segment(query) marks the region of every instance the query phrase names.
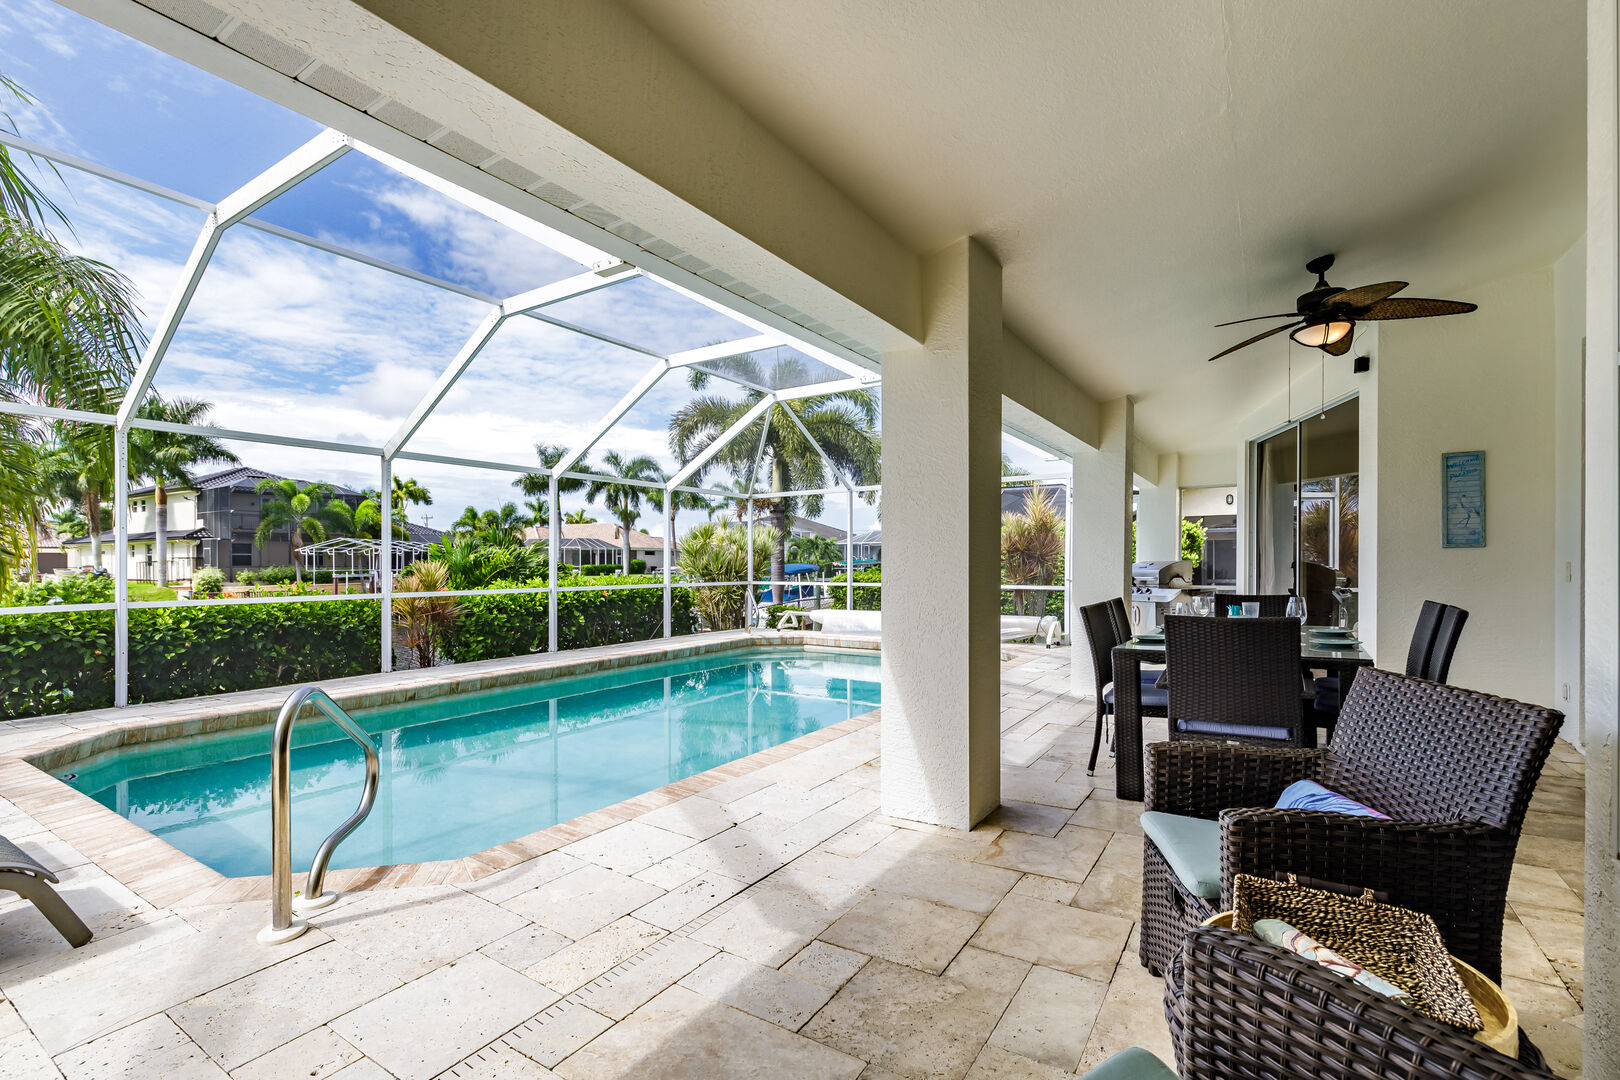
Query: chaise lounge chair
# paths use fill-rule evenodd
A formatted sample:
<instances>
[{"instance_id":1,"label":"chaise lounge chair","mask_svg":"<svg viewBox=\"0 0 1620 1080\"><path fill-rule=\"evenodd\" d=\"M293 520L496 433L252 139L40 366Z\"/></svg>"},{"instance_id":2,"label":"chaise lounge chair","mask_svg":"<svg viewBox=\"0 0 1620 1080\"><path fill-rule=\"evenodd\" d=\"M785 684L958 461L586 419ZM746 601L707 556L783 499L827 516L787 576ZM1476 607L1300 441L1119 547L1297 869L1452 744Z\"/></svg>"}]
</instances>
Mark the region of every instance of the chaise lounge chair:
<instances>
[{"instance_id":1,"label":"chaise lounge chair","mask_svg":"<svg viewBox=\"0 0 1620 1080\"><path fill-rule=\"evenodd\" d=\"M4 837L0 837L0 890L11 891L31 902L72 947L77 948L92 940L92 932L51 886L60 882L54 874Z\"/></svg>"},{"instance_id":2,"label":"chaise lounge chair","mask_svg":"<svg viewBox=\"0 0 1620 1080\"><path fill-rule=\"evenodd\" d=\"M820 610L791 610L783 613L778 623L778 630L811 629L831 634L850 635L881 635L881 612L837 609ZM1062 622L1054 616L1014 616L1002 615L1000 619L999 635L1002 642L1031 639L1042 640L1049 649L1062 642Z\"/></svg>"}]
</instances>

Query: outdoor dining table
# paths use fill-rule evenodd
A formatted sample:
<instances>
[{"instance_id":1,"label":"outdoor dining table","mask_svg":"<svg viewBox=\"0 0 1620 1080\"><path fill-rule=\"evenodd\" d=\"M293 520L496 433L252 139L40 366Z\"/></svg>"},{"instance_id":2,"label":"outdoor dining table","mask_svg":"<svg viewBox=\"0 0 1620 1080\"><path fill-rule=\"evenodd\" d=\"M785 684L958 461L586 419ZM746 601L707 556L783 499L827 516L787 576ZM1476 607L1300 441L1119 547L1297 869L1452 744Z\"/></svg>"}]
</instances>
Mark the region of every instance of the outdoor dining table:
<instances>
[{"instance_id":1,"label":"outdoor dining table","mask_svg":"<svg viewBox=\"0 0 1620 1080\"><path fill-rule=\"evenodd\" d=\"M1162 663L1166 660L1164 640L1146 641L1133 637L1112 650L1115 697L1114 707L1116 756L1115 789L1117 798L1135 801L1144 800L1141 698L1141 668L1143 663ZM1358 644L1349 648L1334 648L1314 640L1308 632L1302 632L1301 665L1303 673L1317 668L1341 679L1341 696L1349 691L1356 670L1374 665L1374 657Z\"/></svg>"}]
</instances>

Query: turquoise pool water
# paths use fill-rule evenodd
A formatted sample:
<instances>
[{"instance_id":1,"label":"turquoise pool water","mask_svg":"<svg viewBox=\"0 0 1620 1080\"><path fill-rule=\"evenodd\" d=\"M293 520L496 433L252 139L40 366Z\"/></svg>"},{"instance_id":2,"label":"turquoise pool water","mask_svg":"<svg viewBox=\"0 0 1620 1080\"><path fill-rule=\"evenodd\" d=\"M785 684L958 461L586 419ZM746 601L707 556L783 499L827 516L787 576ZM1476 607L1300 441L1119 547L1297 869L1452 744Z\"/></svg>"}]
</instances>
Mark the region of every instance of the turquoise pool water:
<instances>
[{"instance_id":1,"label":"turquoise pool water","mask_svg":"<svg viewBox=\"0 0 1620 1080\"><path fill-rule=\"evenodd\" d=\"M383 770L372 815L338 848L331 865L338 868L432 861L465 856L678 780L878 707L878 654L786 649L699 657L356 712L355 717L376 738ZM269 728L257 728L124 748L76 763L71 785L223 874L238 877L269 873ZM306 715L295 734L292 762L294 870L306 870L317 845L358 803L364 772L361 750L324 719Z\"/></svg>"}]
</instances>

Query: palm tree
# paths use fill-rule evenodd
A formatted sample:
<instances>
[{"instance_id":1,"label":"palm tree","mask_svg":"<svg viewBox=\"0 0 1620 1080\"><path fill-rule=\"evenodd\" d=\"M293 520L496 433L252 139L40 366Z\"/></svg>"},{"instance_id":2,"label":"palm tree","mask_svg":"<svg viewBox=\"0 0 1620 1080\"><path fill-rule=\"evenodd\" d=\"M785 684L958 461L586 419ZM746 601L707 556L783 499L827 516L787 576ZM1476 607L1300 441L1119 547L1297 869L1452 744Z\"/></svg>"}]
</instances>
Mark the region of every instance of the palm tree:
<instances>
[{"instance_id":1,"label":"palm tree","mask_svg":"<svg viewBox=\"0 0 1620 1080\"><path fill-rule=\"evenodd\" d=\"M154 485L156 573L158 586L167 587L168 516L167 485L191 486L194 482L189 470L197 464L212 461L234 464L239 462L237 456L211 437L194 433L184 434L136 428L129 433L129 460L132 477L151 479ZM147 419L190 425L204 425L213 405L203 400L181 398L165 401L154 396L143 405L139 414Z\"/></svg>"},{"instance_id":2,"label":"palm tree","mask_svg":"<svg viewBox=\"0 0 1620 1080\"><path fill-rule=\"evenodd\" d=\"M597 519L590 515L586 510L581 509L567 513L563 519L565 524L578 524L595 523Z\"/></svg>"},{"instance_id":3,"label":"palm tree","mask_svg":"<svg viewBox=\"0 0 1620 1080\"><path fill-rule=\"evenodd\" d=\"M44 520L58 538L65 538L87 535L89 530L82 511L78 506L70 501L59 505L48 513Z\"/></svg>"},{"instance_id":4,"label":"palm tree","mask_svg":"<svg viewBox=\"0 0 1620 1080\"><path fill-rule=\"evenodd\" d=\"M541 473L524 473L511 483L531 500L525 503L532 511L533 524L543 526L548 524L550 514L549 505L549 475ZM567 452L567 448L557 444L537 443L535 449L538 461L547 470L554 468ZM580 491L585 487L586 482L577 479L559 478L558 485L559 495ZM593 471L587 459L582 456L574 465L574 471L583 472Z\"/></svg>"},{"instance_id":5,"label":"palm tree","mask_svg":"<svg viewBox=\"0 0 1620 1080\"><path fill-rule=\"evenodd\" d=\"M1063 513L1049 489L1036 482L1032 488L1022 513L1004 513L1001 531L1001 552L1005 582L1016 585L1051 585L1062 567L1064 544L1064 526ZM1043 592L1018 591L1013 598L1019 614L1037 614L1045 609L1047 594Z\"/></svg>"},{"instance_id":6,"label":"palm tree","mask_svg":"<svg viewBox=\"0 0 1620 1080\"><path fill-rule=\"evenodd\" d=\"M59 422L54 427L54 438L39 461L38 468L41 489L49 496L79 504L82 508L91 548L91 561L97 568L101 567L102 543L102 504L113 484L112 439L111 429L100 425L73 425ZM15 450L22 451L27 445L26 441Z\"/></svg>"},{"instance_id":7,"label":"palm tree","mask_svg":"<svg viewBox=\"0 0 1620 1080\"><path fill-rule=\"evenodd\" d=\"M402 478L396 475L392 479L391 505L393 516L400 521L405 518L407 504L422 505L432 505L433 500L428 490L419 482L413 478Z\"/></svg>"},{"instance_id":8,"label":"palm tree","mask_svg":"<svg viewBox=\"0 0 1620 1080\"><path fill-rule=\"evenodd\" d=\"M535 526L544 527L548 526L550 514L549 499L542 497L538 497L524 500L523 507L527 510L530 523Z\"/></svg>"},{"instance_id":9,"label":"palm tree","mask_svg":"<svg viewBox=\"0 0 1620 1080\"><path fill-rule=\"evenodd\" d=\"M291 542L291 556L297 579L301 582L301 567L296 557L306 537L317 543L326 540L330 534L353 531L353 516L348 505L336 497L331 484L316 483L301 487L296 480L267 478L257 483L256 492L268 497L261 507L259 524L255 533L255 543L262 550L275 530L287 528Z\"/></svg>"},{"instance_id":10,"label":"palm tree","mask_svg":"<svg viewBox=\"0 0 1620 1080\"><path fill-rule=\"evenodd\" d=\"M354 535L361 538L376 539L381 537L383 516L380 492L367 488L363 492L364 499L354 508L352 516ZM402 540L409 539L409 531L403 513L396 511L391 515L393 538Z\"/></svg>"},{"instance_id":11,"label":"palm tree","mask_svg":"<svg viewBox=\"0 0 1620 1080\"><path fill-rule=\"evenodd\" d=\"M856 388L817 397L778 402L707 462L693 479L698 480L710 469L722 466L738 477L750 476L762 421L769 423L764 448L772 491L824 488L836 478L863 485L879 482L878 401L870 390ZM762 390L747 390L739 400L708 393L679 408L669 423L670 447L680 461L688 463L764 397ZM772 581L782 581L788 518L798 512L814 517L822 511L821 495L775 500L767 506L767 517L775 529L776 539L771 558ZM770 385L752 357L727 358L715 365L723 377L728 371L757 386ZM810 382L809 371L794 372L795 360L779 362L774 378L779 386ZM693 390L706 389L711 373L694 369L688 377ZM829 476L822 457L800 429L801 423L830 458L835 476ZM774 602L782 602L782 585L773 586Z\"/></svg>"},{"instance_id":12,"label":"palm tree","mask_svg":"<svg viewBox=\"0 0 1620 1080\"><path fill-rule=\"evenodd\" d=\"M69 225L62 212L19 167L4 147L0 147L0 399L107 412L133 372L143 342L132 284L107 265L71 253L45 229L48 218ZM48 491L43 469L50 429L19 415L0 415L0 569L10 569L32 544L32 529ZM76 502L94 502L97 512L104 487L100 482L110 471L111 437L105 438L107 464L80 469L88 485L67 495ZM29 100L17 85L0 74L0 94ZM87 519L94 552L99 559L99 512ZM0 128L16 132L0 111Z\"/></svg>"},{"instance_id":13,"label":"palm tree","mask_svg":"<svg viewBox=\"0 0 1620 1080\"><path fill-rule=\"evenodd\" d=\"M523 514L514 502L507 502L497 509L484 511L480 516L477 536L486 544L497 546L516 546L522 544L523 532L527 524Z\"/></svg>"},{"instance_id":14,"label":"palm tree","mask_svg":"<svg viewBox=\"0 0 1620 1080\"><path fill-rule=\"evenodd\" d=\"M601 496L606 510L619 522L623 573L630 574L631 552L630 533L639 517L643 500L649 501L657 508L662 509L662 490L602 479L590 481L586 493L587 500L593 503ZM666 478L656 461L645 454L627 460L616 451L608 451L603 457L602 464L597 471L624 480L663 482Z\"/></svg>"}]
</instances>

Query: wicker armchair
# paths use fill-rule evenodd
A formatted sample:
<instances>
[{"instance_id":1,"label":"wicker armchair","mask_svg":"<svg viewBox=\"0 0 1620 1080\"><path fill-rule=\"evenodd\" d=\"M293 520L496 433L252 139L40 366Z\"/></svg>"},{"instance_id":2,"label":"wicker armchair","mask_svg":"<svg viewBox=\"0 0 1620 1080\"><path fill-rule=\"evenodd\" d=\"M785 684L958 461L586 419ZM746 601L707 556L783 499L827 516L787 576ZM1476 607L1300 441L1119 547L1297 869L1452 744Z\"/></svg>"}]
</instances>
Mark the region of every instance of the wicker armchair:
<instances>
[{"instance_id":1,"label":"wicker armchair","mask_svg":"<svg viewBox=\"0 0 1620 1080\"><path fill-rule=\"evenodd\" d=\"M1508 1058L1460 1031L1422 1016L1316 964L1250 936L1227 929L1199 928L1189 934L1166 979L1165 1010L1182 1080L1230 1080L1234 1078L1345 1080L1526 1080L1553 1076L1536 1047L1520 1032L1519 1059Z\"/></svg>"},{"instance_id":2,"label":"wicker armchair","mask_svg":"<svg viewBox=\"0 0 1620 1080\"><path fill-rule=\"evenodd\" d=\"M1334 740L1326 750L1271 749L1190 742L1153 744L1148 749L1145 810L1213 822L1205 828L1219 848L1219 896L1194 894L1174 871L1151 837L1145 840L1140 958L1153 973L1166 970L1189 930L1230 903L1236 873L1269 877L1279 872L1387 892L1392 902L1433 916L1452 953L1493 979L1500 978L1502 919L1515 850L1528 803L1563 718L1553 710L1369 668L1357 677L1345 702ZM1308 778L1388 814L1392 820L1272 808L1286 785Z\"/></svg>"}]
</instances>

